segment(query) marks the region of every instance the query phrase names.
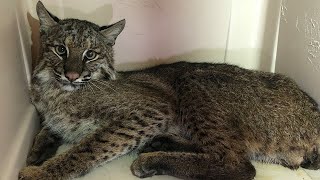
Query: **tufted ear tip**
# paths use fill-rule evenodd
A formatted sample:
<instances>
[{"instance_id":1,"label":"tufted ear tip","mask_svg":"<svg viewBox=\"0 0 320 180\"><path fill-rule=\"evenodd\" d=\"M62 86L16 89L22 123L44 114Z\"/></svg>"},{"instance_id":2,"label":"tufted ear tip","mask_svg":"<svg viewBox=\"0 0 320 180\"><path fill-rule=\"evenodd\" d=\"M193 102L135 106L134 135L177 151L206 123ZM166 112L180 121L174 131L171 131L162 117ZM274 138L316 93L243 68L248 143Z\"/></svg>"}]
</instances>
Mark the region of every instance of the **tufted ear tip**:
<instances>
[{"instance_id":1,"label":"tufted ear tip","mask_svg":"<svg viewBox=\"0 0 320 180\"><path fill-rule=\"evenodd\" d=\"M40 16L47 12L47 11L44 5L41 1L38 1L36 5L36 11L39 18L40 18Z\"/></svg>"},{"instance_id":2,"label":"tufted ear tip","mask_svg":"<svg viewBox=\"0 0 320 180\"><path fill-rule=\"evenodd\" d=\"M122 20L108 26L104 26L100 28L100 32L105 36L107 40L107 44L112 45L116 44L115 43L115 41L118 36L123 30L125 26L127 20L123 19Z\"/></svg>"},{"instance_id":3,"label":"tufted ear tip","mask_svg":"<svg viewBox=\"0 0 320 180\"><path fill-rule=\"evenodd\" d=\"M126 19L123 19L118 22L118 23L122 25L124 27L125 27L126 21Z\"/></svg>"},{"instance_id":4,"label":"tufted ear tip","mask_svg":"<svg viewBox=\"0 0 320 180\"><path fill-rule=\"evenodd\" d=\"M40 9L45 8L42 2L40 1L38 1L36 5L37 10Z\"/></svg>"},{"instance_id":5,"label":"tufted ear tip","mask_svg":"<svg viewBox=\"0 0 320 180\"><path fill-rule=\"evenodd\" d=\"M36 8L37 14L39 18L40 23L40 27L42 30L46 30L50 27L57 24L57 21L59 21L59 19L53 15L45 8L44 4L40 1L38 1L36 5Z\"/></svg>"}]
</instances>

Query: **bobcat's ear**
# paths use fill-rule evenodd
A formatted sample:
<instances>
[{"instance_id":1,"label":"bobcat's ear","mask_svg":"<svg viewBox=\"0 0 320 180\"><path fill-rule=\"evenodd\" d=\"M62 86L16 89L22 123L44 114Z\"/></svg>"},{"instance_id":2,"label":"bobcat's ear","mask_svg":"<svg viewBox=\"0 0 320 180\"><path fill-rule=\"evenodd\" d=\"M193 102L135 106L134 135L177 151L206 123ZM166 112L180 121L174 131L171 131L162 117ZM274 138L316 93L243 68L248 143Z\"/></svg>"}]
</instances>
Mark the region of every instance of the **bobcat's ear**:
<instances>
[{"instance_id":1,"label":"bobcat's ear","mask_svg":"<svg viewBox=\"0 0 320 180\"><path fill-rule=\"evenodd\" d=\"M56 25L59 20L56 16L53 15L46 9L41 1L38 1L37 5L36 6L37 15L38 15L40 23L40 27L41 31L46 31L51 27L54 25Z\"/></svg>"},{"instance_id":2,"label":"bobcat's ear","mask_svg":"<svg viewBox=\"0 0 320 180\"><path fill-rule=\"evenodd\" d=\"M105 36L107 40L107 44L113 46L115 43L115 41L118 36L123 30L126 22L124 18L123 20L122 20L118 22L108 26L104 26L100 27L100 32Z\"/></svg>"}]
</instances>

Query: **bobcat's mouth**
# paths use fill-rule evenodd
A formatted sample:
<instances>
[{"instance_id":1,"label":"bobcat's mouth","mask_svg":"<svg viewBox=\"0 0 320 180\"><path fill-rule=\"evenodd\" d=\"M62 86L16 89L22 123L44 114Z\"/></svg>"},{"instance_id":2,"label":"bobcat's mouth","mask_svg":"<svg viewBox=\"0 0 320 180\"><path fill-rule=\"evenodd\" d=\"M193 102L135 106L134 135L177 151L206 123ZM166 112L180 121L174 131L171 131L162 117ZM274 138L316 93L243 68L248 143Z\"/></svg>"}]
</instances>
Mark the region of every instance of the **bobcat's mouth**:
<instances>
[{"instance_id":1,"label":"bobcat's mouth","mask_svg":"<svg viewBox=\"0 0 320 180\"><path fill-rule=\"evenodd\" d=\"M73 81L68 80L64 75L61 75L60 78L56 78L57 80L60 84L62 89L68 91L72 91L77 90L85 86L90 80L90 78L80 78Z\"/></svg>"}]
</instances>

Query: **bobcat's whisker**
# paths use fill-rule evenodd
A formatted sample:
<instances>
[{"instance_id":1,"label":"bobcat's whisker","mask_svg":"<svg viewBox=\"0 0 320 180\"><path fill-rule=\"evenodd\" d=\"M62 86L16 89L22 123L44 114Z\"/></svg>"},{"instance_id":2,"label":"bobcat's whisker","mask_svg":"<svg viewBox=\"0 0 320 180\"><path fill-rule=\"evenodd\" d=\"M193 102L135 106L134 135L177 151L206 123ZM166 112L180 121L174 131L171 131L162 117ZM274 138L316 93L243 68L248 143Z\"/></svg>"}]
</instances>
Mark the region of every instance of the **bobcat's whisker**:
<instances>
[{"instance_id":1,"label":"bobcat's whisker","mask_svg":"<svg viewBox=\"0 0 320 180\"><path fill-rule=\"evenodd\" d=\"M81 87L80 91L81 89L81 94L83 95L85 93L83 92L87 90L87 84L83 84L79 86Z\"/></svg>"},{"instance_id":2,"label":"bobcat's whisker","mask_svg":"<svg viewBox=\"0 0 320 180\"><path fill-rule=\"evenodd\" d=\"M88 83L92 85L101 91L103 91L101 88L92 82L89 81Z\"/></svg>"},{"instance_id":3,"label":"bobcat's whisker","mask_svg":"<svg viewBox=\"0 0 320 180\"><path fill-rule=\"evenodd\" d=\"M97 82L101 84L114 91L115 92L116 92L114 88L110 87L112 86L106 82L105 82L101 80L94 80Z\"/></svg>"},{"instance_id":4,"label":"bobcat's whisker","mask_svg":"<svg viewBox=\"0 0 320 180\"><path fill-rule=\"evenodd\" d=\"M95 94L94 91L94 90L88 82L88 87L91 91L91 92Z\"/></svg>"}]
</instances>

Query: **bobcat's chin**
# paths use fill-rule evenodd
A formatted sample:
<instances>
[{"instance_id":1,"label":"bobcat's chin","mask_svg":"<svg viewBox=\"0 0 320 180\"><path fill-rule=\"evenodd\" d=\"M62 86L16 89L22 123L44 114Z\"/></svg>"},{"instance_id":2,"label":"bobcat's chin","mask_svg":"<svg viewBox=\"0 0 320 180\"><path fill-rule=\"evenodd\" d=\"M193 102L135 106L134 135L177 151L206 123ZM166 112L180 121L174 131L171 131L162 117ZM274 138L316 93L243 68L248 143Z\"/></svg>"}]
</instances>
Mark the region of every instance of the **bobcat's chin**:
<instances>
[{"instance_id":1,"label":"bobcat's chin","mask_svg":"<svg viewBox=\"0 0 320 180\"><path fill-rule=\"evenodd\" d=\"M64 84L64 86L62 83L61 88L62 90L67 91L73 91L77 90L81 88L79 85L68 84Z\"/></svg>"}]
</instances>

